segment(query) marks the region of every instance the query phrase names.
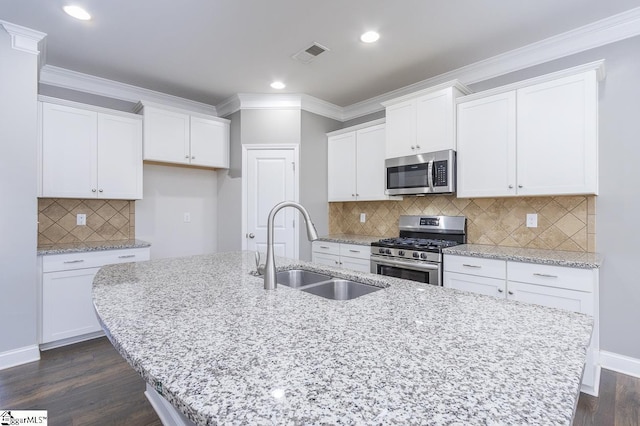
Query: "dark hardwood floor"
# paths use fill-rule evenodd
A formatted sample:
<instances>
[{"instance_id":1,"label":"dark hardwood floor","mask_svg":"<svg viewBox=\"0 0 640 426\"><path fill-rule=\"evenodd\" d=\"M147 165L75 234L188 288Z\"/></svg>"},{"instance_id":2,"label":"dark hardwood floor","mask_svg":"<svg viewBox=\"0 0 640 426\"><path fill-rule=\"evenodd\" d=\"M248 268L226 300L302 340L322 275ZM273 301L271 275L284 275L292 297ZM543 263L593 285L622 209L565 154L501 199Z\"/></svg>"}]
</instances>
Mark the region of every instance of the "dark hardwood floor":
<instances>
[{"instance_id":1,"label":"dark hardwood floor","mask_svg":"<svg viewBox=\"0 0 640 426\"><path fill-rule=\"evenodd\" d=\"M137 425L161 426L161 422L144 396L145 383L138 375L120 356L105 337L43 352L40 361L0 371L0 409L47 409L50 426L87 425ZM640 379L602 369L599 399L581 393L573 426L640 426Z\"/></svg>"}]
</instances>

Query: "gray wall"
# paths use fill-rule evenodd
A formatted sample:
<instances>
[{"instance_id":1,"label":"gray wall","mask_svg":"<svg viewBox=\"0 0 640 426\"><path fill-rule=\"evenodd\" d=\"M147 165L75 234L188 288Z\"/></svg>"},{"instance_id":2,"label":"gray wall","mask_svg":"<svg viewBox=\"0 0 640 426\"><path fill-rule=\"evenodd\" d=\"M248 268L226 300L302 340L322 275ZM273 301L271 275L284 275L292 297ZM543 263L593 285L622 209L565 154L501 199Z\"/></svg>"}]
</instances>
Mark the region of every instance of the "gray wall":
<instances>
[{"instance_id":1,"label":"gray wall","mask_svg":"<svg viewBox=\"0 0 640 426\"><path fill-rule=\"evenodd\" d=\"M37 56L10 48L10 36L0 28L0 117L0 295L2 302L0 313L0 353L30 346L37 345L37 268L36 259L37 223L37 206L36 202L37 188L36 148L37 140Z\"/></svg>"},{"instance_id":2,"label":"gray wall","mask_svg":"<svg viewBox=\"0 0 640 426\"><path fill-rule=\"evenodd\" d=\"M304 111L302 111L301 118L300 177L300 202L309 212L319 234L324 235L328 234L327 167L327 140L326 133L342 128L342 123L338 121ZM311 261L311 245L308 241L305 232L300 232L300 259Z\"/></svg>"},{"instance_id":3,"label":"gray wall","mask_svg":"<svg viewBox=\"0 0 640 426\"><path fill-rule=\"evenodd\" d=\"M640 322L640 286L638 282L638 242L640 238L638 215L640 211L640 83L640 36L564 58L488 81L473 85L472 90L479 91L600 59L606 59L606 79L600 84L599 99L599 195L597 199L597 251L603 254L605 259L600 273L600 319L601 349L635 358L640 360L640 339L638 329Z\"/></svg>"},{"instance_id":4,"label":"gray wall","mask_svg":"<svg viewBox=\"0 0 640 426\"><path fill-rule=\"evenodd\" d=\"M242 171L241 111L238 111L224 118L231 120L230 127L230 170L219 170L217 182L218 188L218 210L217 219L218 251L234 251L242 249L242 237L241 233L242 225L241 221L242 215L241 209Z\"/></svg>"},{"instance_id":5,"label":"gray wall","mask_svg":"<svg viewBox=\"0 0 640 426\"><path fill-rule=\"evenodd\" d=\"M87 93L69 89L43 84L39 84L38 89L39 94L56 98L64 99L81 103L133 113L136 103L126 101L102 96Z\"/></svg>"},{"instance_id":6,"label":"gray wall","mask_svg":"<svg viewBox=\"0 0 640 426\"><path fill-rule=\"evenodd\" d=\"M344 128L364 123L382 118L385 118L385 111L383 108L382 110L363 116L353 119L346 121L342 124L342 128Z\"/></svg>"}]
</instances>

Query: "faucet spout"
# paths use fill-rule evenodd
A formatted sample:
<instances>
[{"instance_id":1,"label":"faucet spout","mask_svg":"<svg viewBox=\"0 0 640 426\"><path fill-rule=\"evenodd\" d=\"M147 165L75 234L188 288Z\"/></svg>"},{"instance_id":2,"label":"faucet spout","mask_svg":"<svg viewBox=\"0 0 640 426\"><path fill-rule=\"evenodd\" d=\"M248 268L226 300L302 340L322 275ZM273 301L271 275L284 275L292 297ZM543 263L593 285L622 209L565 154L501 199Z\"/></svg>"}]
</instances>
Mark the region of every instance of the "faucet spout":
<instances>
[{"instance_id":1,"label":"faucet spout","mask_svg":"<svg viewBox=\"0 0 640 426\"><path fill-rule=\"evenodd\" d=\"M264 289L269 290L273 290L277 288L276 277L276 270L273 245L274 221L276 215L283 207L293 207L300 211L303 216L306 223L307 236L310 242L318 239L317 232L308 212L301 204L291 201L284 201L273 207L268 216L267 231L267 253L264 274Z\"/></svg>"}]
</instances>

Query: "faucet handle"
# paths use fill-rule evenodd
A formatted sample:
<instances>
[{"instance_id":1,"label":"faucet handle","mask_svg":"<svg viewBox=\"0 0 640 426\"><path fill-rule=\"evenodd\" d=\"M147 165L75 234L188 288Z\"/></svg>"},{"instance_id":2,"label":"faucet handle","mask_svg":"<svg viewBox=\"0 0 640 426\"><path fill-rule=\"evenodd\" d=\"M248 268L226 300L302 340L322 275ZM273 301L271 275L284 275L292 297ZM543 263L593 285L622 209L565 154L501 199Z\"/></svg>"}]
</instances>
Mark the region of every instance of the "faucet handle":
<instances>
[{"instance_id":1,"label":"faucet handle","mask_svg":"<svg viewBox=\"0 0 640 426\"><path fill-rule=\"evenodd\" d=\"M265 269L266 268L264 264L260 264L260 252L256 251L255 254L255 256L256 270L259 275L264 275Z\"/></svg>"}]
</instances>

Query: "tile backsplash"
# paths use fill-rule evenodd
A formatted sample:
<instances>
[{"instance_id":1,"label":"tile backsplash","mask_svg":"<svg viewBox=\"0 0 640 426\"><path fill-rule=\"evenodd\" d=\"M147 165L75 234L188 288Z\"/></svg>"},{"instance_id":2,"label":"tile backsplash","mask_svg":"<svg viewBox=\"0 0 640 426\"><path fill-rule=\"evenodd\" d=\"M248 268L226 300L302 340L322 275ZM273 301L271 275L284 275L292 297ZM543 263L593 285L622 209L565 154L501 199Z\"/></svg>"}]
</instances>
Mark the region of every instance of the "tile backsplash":
<instances>
[{"instance_id":1,"label":"tile backsplash","mask_svg":"<svg viewBox=\"0 0 640 426\"><path fill-rule=\"evenodd\" d=\"M60 243L95 242L135 239L135 202L126 200L107 200L57 199L43 198L38 200L38 246ZM82 226L76 225L76 214L86 214L86 225Z\"/></svg>"},{"instance_id":2,"label":"tile backsplash","mask_svg":"<svg viewBox=\"0 0 640 426\"><path fill-rule=\"evenodd\" d=\"M329 204L329 233L334 234L347 234L385 236L398 236L398 219L400 215L462 215L467 217L467 239L469 243L586 252L595 252L596 196L521 197L509 198L457 198L453 196L436 196L416 197L410 196L400 201L342 202ZM526 217L528 213L538 213L538 228L526 228ZM367 218L365 224L359 221L361 213L365 213Z\"/></svg>"}]
</instances>

